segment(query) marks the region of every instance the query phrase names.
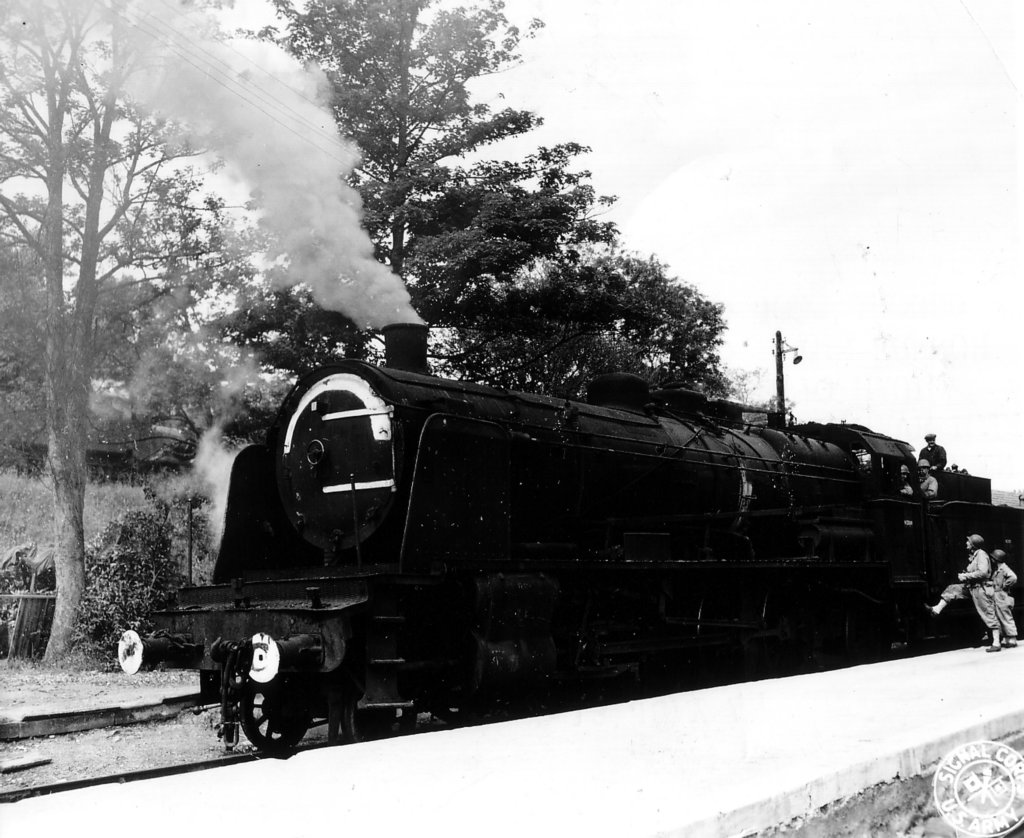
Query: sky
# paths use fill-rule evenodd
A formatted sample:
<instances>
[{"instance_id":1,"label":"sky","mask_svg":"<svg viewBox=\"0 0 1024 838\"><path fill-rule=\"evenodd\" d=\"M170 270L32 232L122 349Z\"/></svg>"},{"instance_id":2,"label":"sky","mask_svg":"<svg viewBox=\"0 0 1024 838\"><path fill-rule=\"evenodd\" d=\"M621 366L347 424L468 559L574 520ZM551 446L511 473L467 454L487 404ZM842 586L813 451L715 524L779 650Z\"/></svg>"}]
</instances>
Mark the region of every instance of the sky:
<instances>
[{"instance_id":1,"label":"sky","mask_svg":"<svg viewBox=\"0 0 1024 838\"><path fill-rule=\"evenodd\" d=\"M775 330L804 358L785 367L786 392L797 420L858 422L922 448L924 433L935 432L954 463L993 480L994 489L1024 490L1024 446L1014 445L1024 414L1024 392L1016 376L1021 268L1017 123L1021 113L1021 15L1008 0L715 0L506 0L506 16L523 27L535 16L547 25L521 49L522 64L476 86L483 101L536 111L546 124L521 140L491 148L493 156L522 156L542 144L573 140L593 148L586 160L598 192L620 197L607 217L618 224L626 247L661 258L674 274L723 306L728 327L721 355L729 368L752 373L754 400L775 396ZM235 13L266 20L264 0L238 0Z\"/></svg>"}]
</instances>

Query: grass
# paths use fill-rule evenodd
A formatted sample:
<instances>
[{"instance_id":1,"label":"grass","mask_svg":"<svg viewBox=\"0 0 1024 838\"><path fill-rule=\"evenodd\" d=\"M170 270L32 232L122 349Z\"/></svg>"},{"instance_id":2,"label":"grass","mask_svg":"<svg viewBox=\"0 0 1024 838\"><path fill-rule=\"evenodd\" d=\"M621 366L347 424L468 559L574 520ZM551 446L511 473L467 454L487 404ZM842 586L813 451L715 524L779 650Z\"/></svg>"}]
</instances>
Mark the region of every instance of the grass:
<instances>
[{"instance_id":1,"label":"grass","mask_svg":"<svg viewBox=\"0 0 1024 838\"><path fill-rule=\"evenodd\" d=\"M199 495L202 488L193 474L159 476L150 484L151 498L143 486L112 482L89 483L86 488L83 525L87 547L99 537L111 522L124 522L125 513L141 511L150 513L146 520L162 522L155 525L168 528L167 536L171 538L170 556L184 575L189 532L186 522L187 498ZM43 554L53 543L53 502L51 486L45 477L31 477L0 470L0 559L19 544L34 543ZM77 643L64 659L46 664L47 669L77 672L93 670L104 671L112 666L110 651L91 641ZM195 536L192 572L192 580L208 581L214 563L209 546L209 527L203 510L196 510L191 531ZM0 592L25 590L30 583L28 571L21 565L0 572ZM37 590L52 590L54 571L48 570L39 575ZM31 667L44 665L31 661L9 663L0 680L10 676L20 666ZM0 600L0 621L10 622L13 606ZM169 515L162 519L154 505L153 497L168 505Z\"/></svg>"},{"instance_id":2,"label":"grass","mask_svg":"<svg viewBox=\"0 0 1024 838\"><path fill-rule=\"evenodd\" d=\"M32 542L40 546L51 544L53 540L53 500L50 485L45 478L23 476L10 472L0 472L0 556L15 545ZM85 537L87 541L98 535L108 523L129 510L145 508L146 504L142 486L104 482L90 484L86 487L84 518Z\"/></svg>"}]
</instances>

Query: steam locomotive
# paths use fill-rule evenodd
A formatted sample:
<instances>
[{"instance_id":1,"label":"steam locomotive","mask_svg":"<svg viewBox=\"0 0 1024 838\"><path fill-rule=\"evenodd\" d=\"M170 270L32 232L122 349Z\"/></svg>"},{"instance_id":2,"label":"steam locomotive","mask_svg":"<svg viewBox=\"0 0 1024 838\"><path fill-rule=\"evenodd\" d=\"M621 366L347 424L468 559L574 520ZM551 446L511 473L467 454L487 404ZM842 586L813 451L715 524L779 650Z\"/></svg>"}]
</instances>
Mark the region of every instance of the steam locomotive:
<instances>
[{"instance_id":1,"label":"steam locomotive","mask_svg":"<svg viewBox=\"0 0 1024 838\"><path fill-rule=\"evenodd\" d=\"M293 747L313 723L327 722L329 740L360 741L415 722L420 710L444 716L567 685L622 677L643 682L668 672L698 671L709 661L733 663L739 678L881 657L897 642L912 643L937 631L922 608L963 568L965 537L976 531L1007 551L1019 573L1022 510L992 505L989 481L968 475L942 474L939 502L899 494L901 465L915 466L908 444L854 424L786 424L772 413L764 425L750 424L742 406L683 389L650 389L643 379L620 373L593 380L584 403L435 378L427 370L426 327L405 324L387 328L385 366L347 360L318 370L297 382L262 444L241 450L233 465L222 541L211 586L182 588L174 607L156 616L160 630L144 639L128 631L119 646L120 665L129 673L152 662L198 670L203 700L221 703L221 734L229 747L237 742L239 726L260 750Z\"/></svg>"}]
</instances>

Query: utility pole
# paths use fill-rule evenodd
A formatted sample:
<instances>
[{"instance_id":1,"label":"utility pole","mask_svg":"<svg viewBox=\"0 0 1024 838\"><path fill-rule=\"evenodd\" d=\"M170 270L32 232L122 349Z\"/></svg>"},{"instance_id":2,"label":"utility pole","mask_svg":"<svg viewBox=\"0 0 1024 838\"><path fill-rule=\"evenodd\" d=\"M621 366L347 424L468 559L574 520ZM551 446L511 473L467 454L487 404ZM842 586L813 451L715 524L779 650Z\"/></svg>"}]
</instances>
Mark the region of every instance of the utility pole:
<instances>
[{"instance_id":1,"label":"utility pole","mask_svg":"<svg viewBox=\"0 0 1024 838\"><path fill-rule=\"evenodd\" d=\"M785 401L783 339L780 331L776 331L775 336L776 387L776 409L779 415L783 417L783 424L785 424Z\"/></svg>"},{"instance_id":2,"label":"utility pole","mask_svg":"<svg viewBox=\"0 0 1024 838\"><path fill-rule=\"evenodd\" d=\"M786 416L786 410L784 376L784 360L787 353L794 353L793 364L799 364L802 360L802 356L798 354L798 349L786 345L783 339L781 331L776 331L775 336L776 387L776 408L780 423L783 428L787 425Z\"/></svg>"}]
</instances>

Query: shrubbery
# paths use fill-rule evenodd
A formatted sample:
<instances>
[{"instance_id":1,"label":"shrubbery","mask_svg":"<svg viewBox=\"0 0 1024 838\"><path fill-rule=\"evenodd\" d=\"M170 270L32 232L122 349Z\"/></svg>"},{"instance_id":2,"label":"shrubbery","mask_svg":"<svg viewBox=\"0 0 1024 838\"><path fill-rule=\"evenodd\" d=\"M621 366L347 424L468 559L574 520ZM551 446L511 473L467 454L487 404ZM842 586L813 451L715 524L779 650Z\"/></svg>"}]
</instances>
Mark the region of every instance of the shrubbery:
<instances>
[{"instance_id":1,"label":"shrubbery","mask_svg":"<svg viewBox=\"0 0 1024 838\"><path fill-rule=\"evenodd\" d=\"M176 497L165 499L150 490L147 494L149 508L130 511L110 523L100 536L86 547L86 588L80 608L75 640L77 645L96 647L108 656L125 629L134 629L144 634L153 629L152 612L167 606L179 586L186 583L187 521L187 498ZM201 507L193 514L193 574L195 582L206 577L211 564L207 524Z\"/></svg>"},{"instance_id":2,"label":"shrubbery","mask_svg":"<svg viewBox=\"0 0 1024 838\"><path fill-rule=\"evenodd\" d=\"M167 506L155 505L153 509L127 512L121 519L111 522L98 539L86 548L86 588L80 608L76 636L78 643L95 644L111 648L125 629L132 628L144 632L151 628L150 612L167 604L180 582L180 575L172 555Z\"/></svg>"},{"instance_id":3,"label":"shrubbery","mask_svg":"<svg viewBox=\"0 0 1024 838\"><path fill-rule=\"evenodd\" d=\"M151 613L165 606L178 586L188 583L189 508L191 504L192 582L197 584L211 581L215 547L209 521L211 504L203 495L205 488L193 474L160 476L145 487L116 484L88 485L86 499L86 586L74 639L78 651L94 663L113 661L111 651L123 631L131 627L144 633L152 629ZM47 487L40 481L0 471L0 560L11 558L0 570L0 593L29 591L31 576L30 564L18 558L32 559L52 551L52 508ZM48 567L36 576L35 590L48 591L54 589L54 570ZM15 605L0 603L0 626L13 619Z\"/></svg>"}]
</instances>

